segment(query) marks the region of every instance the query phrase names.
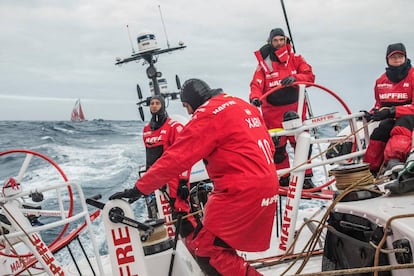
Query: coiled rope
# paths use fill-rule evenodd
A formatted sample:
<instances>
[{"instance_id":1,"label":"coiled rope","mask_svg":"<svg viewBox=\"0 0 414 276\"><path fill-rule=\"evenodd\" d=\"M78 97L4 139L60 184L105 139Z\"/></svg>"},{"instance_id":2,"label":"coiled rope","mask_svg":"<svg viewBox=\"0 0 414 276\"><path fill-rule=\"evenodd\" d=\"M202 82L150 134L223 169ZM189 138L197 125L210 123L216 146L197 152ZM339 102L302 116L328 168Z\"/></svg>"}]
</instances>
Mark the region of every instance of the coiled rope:
<instances>
[{"instance_id":1,"label":"coiled rope","mask_svg":"<svg viewBox=\"0 0 414 276\"><path fill-rule=\"evenodd\" d=\"M300 266L294 274L296 275L301 273L311 256L315 255L315 249L322 235L324 229L327 228L327 221L330 214L338 202L339 202L346 196L350 193L355 190L359 190L363 189L368 190L372 192L379 192L374 190L370 190L363 186L361 188L360 184L366 180L364 179L359 179L349 186L333 200L332 204L328 207L325 213L320 221L312 220L312 222L316 222L317 224L316 228L311 237L306 244L303 249L300 253L295 255L296 257L285 270L281 275L286 275L289 270L301 259L304 258ZM268 260L262 262L260 267L264 267L271 266L279 264L281 260L289 258L289 254L287 253L282 256L278 256L277 259L272 261L268 259ZM338 274L331 274L336 271L330 271L314 274L302 274L305 275L340 275ZM300 232L295 238L296 241L300 236ZM286 252L291 252L292 247L290 247ZM375 271L375 268L371 268L371 271ZM296 242L295 240L291 246ZM256 260L257 263L259 260Z\"/></svg>"},{"instance_id":2,"label":"coiled rope","mask_svg":"<svg viewBox=\"0 0 414 276\"><path fill-rule=\"evenodd\" d=\"M359 183L358 186L366 186L374 184L374 177L371 173L369 169L369 165L365 163L361 164L354 166L353 165L347 166L347 165L339 167L330 171L331 175L335 176L336 180L335 184L338 190L344 190L348 187L357 182Z\"/></svg>"},{"instance_id":3,"label":"coiled rope","mask_svg":"<svg viewBox=\"0 0 414 276\"><path fill-rule=\"evenodd\" d=\"M352 136L356 135L356 133L357 133L366 127L369 123L367 123L362 126L341 139L337 142L331 145L325 150L313 156L306 161L301 163L296 166L295 166L290 169L284 174L282 176L288 175L289 174L293 171L296 170L302 166L306 165L307 164L313 160L321 156L331 149L344 142L350 138Z\"/></svg>"}]
</instances>

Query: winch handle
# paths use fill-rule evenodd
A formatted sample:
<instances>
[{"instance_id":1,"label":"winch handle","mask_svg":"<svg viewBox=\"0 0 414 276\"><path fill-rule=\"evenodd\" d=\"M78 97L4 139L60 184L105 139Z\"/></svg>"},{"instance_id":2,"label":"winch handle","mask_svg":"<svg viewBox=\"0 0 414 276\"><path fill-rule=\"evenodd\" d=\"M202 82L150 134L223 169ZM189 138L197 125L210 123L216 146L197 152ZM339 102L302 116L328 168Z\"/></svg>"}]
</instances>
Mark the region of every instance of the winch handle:
<instances>
[{"instance_id":1,"label":"winch handle","mask_svg":"<svg viewBox=\"0 0 414 276\"><path fill-rule=\"evenodd\" d=\"M102 198L102 195L100 194L98 194L94 196L86 199L86 203L95 207L99 209L103 210L103 209L105 205L104 203L97 201L97 200Z\"/></svg>"},{"instance_id":2,"label":"winch handle","mask_svg":"<svg viewBox=\"0 0 414 276\"><path fill-rule=\"evenodd\" d=\"M144 232L144 233L141 234L141 241L146 241L151 234L153 233L154 229L152 226L140 222L125 216L124 217L124 213L122 209L118 207L114 207L109 210L109 220L115 223L121 223L128 226L135 228Z\"/></svg>"},{"instance_id":3,"label":"winch handle","mask_svg":"<svg viewBox=\"0 0 414 276\"><path fill-rule=\"evenodd\" d=\"M135 228L144 232L144 233L141 234L141 241L146 241L151 234L153 233L154 229L154 227L150 225L143 223L140 222L128 217L124 216L124 212L121 208L117 207L115 207L109 210L109 220L115 223L121 223L131 227ZM97 200L102 198L103 197L99 194L87 199L86 198L86 203L95 207L103 210L105 206L105 204Z\"/></svg>"}]
</instances>

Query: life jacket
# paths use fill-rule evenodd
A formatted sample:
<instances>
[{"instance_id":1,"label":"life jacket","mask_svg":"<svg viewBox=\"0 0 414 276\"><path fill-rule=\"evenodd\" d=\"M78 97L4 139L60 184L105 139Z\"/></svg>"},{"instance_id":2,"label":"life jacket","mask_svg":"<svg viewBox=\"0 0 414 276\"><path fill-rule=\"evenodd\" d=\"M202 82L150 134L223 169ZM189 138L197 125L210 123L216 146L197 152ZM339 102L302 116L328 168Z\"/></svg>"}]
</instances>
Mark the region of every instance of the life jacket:
<instances>
[{"instance_id":1,"label":"life jacket","mask_svg":"<svg viewBox=\"0 0 414 276\"><path fill-rule=\"evenodd\" d=\"M148 124L144 127L143 134L143 138L146 149L146 165L147 169L154 164L156 160L160 158L163 153L168 147L172 145L177 135L177 131L176 128L178 128L180 132L183 126L179 123L175 121L170 118L168 118L163 125L159 128L155 130L151 130L150 124Z\"/></svg>"}]
</instances>

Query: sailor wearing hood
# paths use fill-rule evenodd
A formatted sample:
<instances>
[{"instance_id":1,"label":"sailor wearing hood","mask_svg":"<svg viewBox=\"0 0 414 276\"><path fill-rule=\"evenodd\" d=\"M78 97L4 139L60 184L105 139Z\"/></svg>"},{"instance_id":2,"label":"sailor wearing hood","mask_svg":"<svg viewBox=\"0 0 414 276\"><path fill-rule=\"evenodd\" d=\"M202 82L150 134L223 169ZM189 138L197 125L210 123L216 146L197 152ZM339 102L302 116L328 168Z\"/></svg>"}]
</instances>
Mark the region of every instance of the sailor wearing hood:
<instances>
[{"instance_id":1,"label":"sailor wearing hood","mask_svg":"<svg viewBox=\"0 0 414 276\"><path fill-rule=\"evenodd\" d=\"M193 165L201 159L205 161L207 172L214 185L214 189L205 206L201 230L196 235L192 243L197 261L207 275L261 275L242 258L235 251L263 251L269 248L277 200L278 182L273 159L274 147L259 110L241 99L223 93L221 89L211 89L204 81L197 79L190 79L183 84L181 99L183 105L192 116L175 142L136 183L135 190L147 194L158 188L178 173ZM128 191L115 196L117 197L128 197Z\"/></svg>"},{"instance_id":2,"label":"sailor wearing hood","mask_svg":"<svg viewBox=\"0 0 414 276\"><path fill-rule=\"evenodd\" d=\"M146 149L146 164L147 170L152 166L175 141L183 128L182 124L168 117L164 98L160 95L154 95L150 101L150 111L152 116L150 122L145 125L143 131L143 139ZM172 202L170 202L174 217L179 213L184 213L186 214L190 212L189 197L189 190L190 186L189 181L189 171L184 170L170 179L167 179L163 184L167 183L167 191ZM196 222L191 216L189 220L184 218L181 230L181 236L186 237L193 232ZM186 240L188 241L192 238Z\"/></svg>"},{"instance_id":3,"label":"sailor wearing hood","mask_svg":"<svg viewBox=\"0 0 414 276\"><path fill-rule=\"evenodd\" d=\"M371 171L376 174L380 168L383 162L387 165L391 166L397 162L404 162L412 148L412 134L414 127L414 70L411 65L411 61L407 57L406 49L403 43L395 43L388 46L386 52L386 61L388 66L385 71L376 81L374 89L375 97L375 104L373 108L370 112L369 118L375 121L380 121L379 126L372 132L369 145L365 154L364 161L369 163Z\"/></svg>"}]
</instances>

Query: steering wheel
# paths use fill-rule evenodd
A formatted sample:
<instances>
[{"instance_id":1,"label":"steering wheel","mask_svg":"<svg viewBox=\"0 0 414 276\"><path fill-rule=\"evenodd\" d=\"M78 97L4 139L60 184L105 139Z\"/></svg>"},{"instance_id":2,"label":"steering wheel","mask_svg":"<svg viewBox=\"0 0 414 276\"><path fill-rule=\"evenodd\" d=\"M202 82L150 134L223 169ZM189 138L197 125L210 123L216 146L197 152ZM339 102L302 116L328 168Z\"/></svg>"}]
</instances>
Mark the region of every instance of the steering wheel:
<instances>
[{"instance_id":1,"label":"steering wheel","mask_svg":"<svg viewBox=\"0 0 414 276\"><path fill-rule=\"evenodd\" d=\"M324 91L328 93L337 99L344 108L348 114L351 114L352 113L347 105L336 93L329 89L321 85L315 83L303 81L297 81L292 84L293 85L298 85L302 84L307 86L308 87L315 87L319 88ZM284 87L283 85L279 85L265 92L260 98L261 102L262 101L269 95L279 90Z\"/></svg>"},{"instance_id":2,"label":"steering wheel","mask_svg":"<svg viewBox=\"0 0 414 276\"><path fill-rule=\"evenodd\" d=\"M348 106L336 93L329 89L321 85L315 83L303 81L297 81L292 84L293 85L306 85L306 87L315 87L320 89L326 92L335 98L342 106L347 113L348 115L352 113L349 107ZM265 100L267 96L281 89L286 86L284 86L280 84L275 87L265 92L259 99L263 102ZM353 142L351 151L354 152L356 149L356 143L354 143ZM355 141L357 140L356 132L353 136ZM319 187L311 189L312 191L315 190L319 189L321 187ZM306 102L306 97L305 100Z\"/></svg>"},{"instance_id":3,"label":"steering wheel","mask_svg":"<svg viewBox=\"0 0 414 276\"><path fill-rule=\"evenodd\" d=\"M15 149L11 150L0 152L0 164L5 164L8 162L8 158L12 158L10 160L14 161L17 155L25 155L25 157L17 176L9 175L10 179L13 178L16 183L21 184L21 182L28 168L31 161L34 156L44 160L48 164L53 166L63 180L64 182L68 182L68 178L61 168L50 158L40 153L31 150L23 149ZM69 204L67 212L67 217L71 217L73 215L74 203L74 199L71 186L68 185L67 187L69 199ZM47 245L50 248L61 239L69 227L69 222L63 226L63 227L54 240ZM32 253L27 253L25 254L19 254L19 258L24 257L28 257L32 256ZM18 257L14 254L7 254L0 251L0 254L5 256L12 257Z\"/></svg>"}]
</instances>

